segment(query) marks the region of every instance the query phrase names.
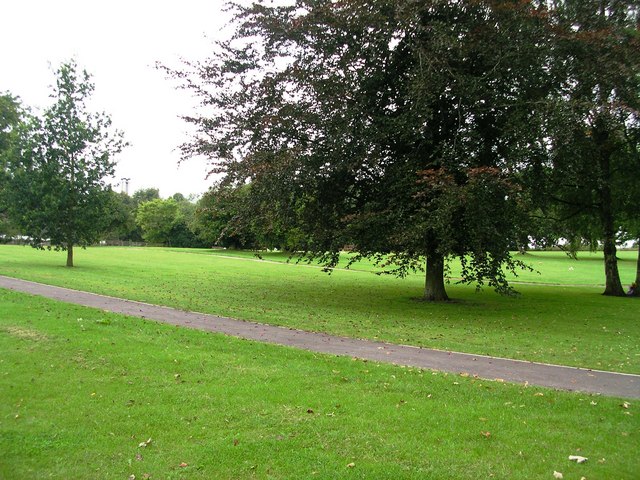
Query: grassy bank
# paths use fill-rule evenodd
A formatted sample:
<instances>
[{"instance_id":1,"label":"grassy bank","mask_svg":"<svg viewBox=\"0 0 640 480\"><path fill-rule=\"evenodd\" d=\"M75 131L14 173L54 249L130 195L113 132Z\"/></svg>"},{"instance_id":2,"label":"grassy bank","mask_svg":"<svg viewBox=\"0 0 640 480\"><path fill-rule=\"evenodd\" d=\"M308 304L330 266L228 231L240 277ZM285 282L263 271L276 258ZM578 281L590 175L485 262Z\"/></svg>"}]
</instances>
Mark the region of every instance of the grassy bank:
<instances>
[{"instance_id":1,"label":"grassy bank","mask_svg":"<svg viewBox=\"0 0 640 480\"><path fill-rule=\"evenodd\" d=\"M282 263L282 255L269 262L256 261L246 253L244 258L229 258L228 252L139 248L94 248L78 252L76 269L65 269L63 253L35 251L31 248L3 246L0 250L0 270L6 275L185 309L353 337L376 339L435 348L624 372L640 373L640 338L639 305L636 299L602 297L600 287L588 286L598 282L601 276L596 274L597 257L575 261L557 253L529 255L539 272L539 281L553 283L561 280L560 272L568 272L564 278L565 286L537 285L518 285L521 296L514 298L501 297L488 290L476 294L473 287L450 285L449 291L455 302L444 304L429 304L415 300L421 295L423 279L417 275L404 279L374 275L367 271L336 271L329 276L318 269ZM636 270L634 252L624 252L621 269L625 277Z\"/></svg>"},{"instance_id":2,"label":"grassy bank","mask_svg":"<svg viewBox=\"0 0 640 480\"><path fill-rule=\"evenodd\" d=\"M0 290L0 469L0 478L121 479L180 479L283 478L474 479L553 478L553 471L563 472L565 478L634 478L640 467L637 451L640 422L635 403L626 405L620 400L499 383L309 353L188 330ZM585 465L567 461L570 454L589 457Z\"/></svg>"}]
</instances>

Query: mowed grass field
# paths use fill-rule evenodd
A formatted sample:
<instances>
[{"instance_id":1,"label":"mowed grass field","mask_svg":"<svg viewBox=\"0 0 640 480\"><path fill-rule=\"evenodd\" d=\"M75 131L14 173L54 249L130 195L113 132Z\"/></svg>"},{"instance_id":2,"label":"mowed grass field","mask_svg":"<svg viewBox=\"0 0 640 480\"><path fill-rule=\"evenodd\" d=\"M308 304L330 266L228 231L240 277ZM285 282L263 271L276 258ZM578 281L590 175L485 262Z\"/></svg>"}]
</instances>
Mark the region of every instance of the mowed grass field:
<instances>
[{"instance_id":1,"label":"mowed grass field","mask_svg":"<svg viewBox=\"0 0 640 480\"><path fill-rule=\"evenodd\" d=\"M261 262L249 252L108 247L79 250L76 255L76 268L64 268L64 252L35 251L29 247L0 246L0 272L9 276L173 307L314 331L457 351L631 373L640 373L640 301L632 298L613 298L601 296L603 269L600 255L584 253L574 261L561 252L533 253L522 257L538 271L523 273L519 280L527 283L515 285L522 295L503 298L489 289L477 293L473 286L449 285L448 290L454 302L443 304L431 304L419 301L424 283L422 275L412 275L404 279L372 274L372 265L362 264L349 271L336 270L329 276L316 266L287 264L284 254L266 254ZM635 276L636 252L620 252L620 268L623 281L630 282Z\"/></svg>"},{"instance_id":2,"label":"mowed grass field","mask_svg":"<svg viewBox=\"0 0 640 480\"><path fill-rule=\"evenodd\" d=\"M0 478L10 480L35 479L354 479L554 479L554 472L561 472L565 479L635 479L640 469L639 445L640 421L636 403L612 398L554 391L311 353L180 328L0 290ZM583 465L568 460L570 454L589 458Z\"/></svg>"}]
</instances>

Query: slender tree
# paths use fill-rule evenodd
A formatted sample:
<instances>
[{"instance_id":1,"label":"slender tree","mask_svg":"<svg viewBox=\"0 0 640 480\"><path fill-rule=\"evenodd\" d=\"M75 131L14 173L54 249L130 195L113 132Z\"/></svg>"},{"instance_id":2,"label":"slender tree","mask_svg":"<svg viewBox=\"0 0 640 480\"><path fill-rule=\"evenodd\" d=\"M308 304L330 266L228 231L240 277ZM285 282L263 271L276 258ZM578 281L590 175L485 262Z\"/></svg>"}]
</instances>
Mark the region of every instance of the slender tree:
<instances>
[{"instance_id":1,"label":"slender tree","mask_svg":"<svg viewBox=\"0 0 640 480\"><path fill-rule=\"evenodd\" d=\"M548 165L538 170L546 174L546 196L550 201L550 209L561 226L557 229L566 238L584 239L593 246L602 246L604 251L605 295L622 296L624 292L618 269L616 253L616 238L624 229L624 219L637 217L637 195L640 190L638 144L640 124L640 45L638 6L635 0L564 0L552 2L548 13L554 30L554 49L548 66L556 80L557 90L546 114L550 155ZM635 192L636 200L626 201L631 192Z\"/></svg>"},{"instance_id":2,"label":"slender tree","mask_svg":"<svg viewBox=\"0 0 640 480\"><path fill-rule=\"evenodd\" d=\"M7 165L7 187L9 198L8 204L11 216L20 227L23 233L31 238L32 245L41 248L47 242L51 247L68 251L66 266L73 267L73 247L77 245L83 247L95 242L110 223L107 215L110 195L105 179L113 174L115 164L114 157L125 145L122 133L111 129L111 120L106 114L89 112L86 103L95 88L87 72L78 70L76 62L63 63L56 71L56 83L52 90L53 104L45 110L42 119L31 116L28 127L21 133L19 153L9 158Z\"/></svg>"}]
</instances>

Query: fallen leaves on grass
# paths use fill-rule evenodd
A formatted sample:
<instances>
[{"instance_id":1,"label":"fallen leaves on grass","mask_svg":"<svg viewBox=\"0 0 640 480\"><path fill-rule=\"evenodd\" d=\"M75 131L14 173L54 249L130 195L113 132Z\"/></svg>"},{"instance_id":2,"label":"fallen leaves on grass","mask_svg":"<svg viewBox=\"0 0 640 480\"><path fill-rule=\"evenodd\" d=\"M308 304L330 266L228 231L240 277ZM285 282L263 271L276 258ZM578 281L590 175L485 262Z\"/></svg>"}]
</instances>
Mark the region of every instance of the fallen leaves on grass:
<instances>
[{"instance_id":1,"label":"fallen leaves on grass","mask_svg":"<svg viewBox=\"0 0 640 480\"><path fill-rule=\"evenodd\" d=\"M179 466L179 467L184 468L188 466L189 465L185 462L181 462Z\"/></svg>"},{"instance_id":2,"label":"fallen leaves on grass","mask_svg":"<svg viewBox=\"0 0 640 480\"><path fill-rule=\"evenodd\" d=\"M353 462L350 463L346 466L349 468L353 468L355 467L355 463Z\"/></svg>"},{"instance_id":3,"label":"fallen leaves on grass","mask_svg":"<svg viewBox=\"0 0 640 480\"><path fill-rule=\"evenodd\" d=\"M489 438L491 435L492 434L488 431L481 431L480 434L486 438Z\"/></svg>"},{"instance_id":4,"label":"fallen leaves on grass","mask_svg":"<svg viewBox=\"0 0 640 480\"><path fill-rule=\"evenodd\" d=\"M588 458L580 456L575 455L571 455L567 458L571 461L575 461L579 464L586 462L588 459Z\"/></svg>"},{"instance_id":5,"label":"fallen leaves on grass","mask_svg":"<svg viewBox=\"0 0 640 480\"><path fill-rule=\"evenodd\" d=\"M152 442L152 438L149 438L149 439L140 443L139 443L138 447L141 448L145 448L149 446Z\"/></svg>"},{"instance_id":6,"label":"fallen leaves on grass","mask_svg":"<svg viewBox=\"0 0 640 480\"><path fill-rule=\"evenodd\" d=\"M22 339L36 341L41 341L49 339L46 335L41 333L36 330L21 327L17 326L9 326L2 329L6 332L11 335Z\"/></svg>"}]
</instances>

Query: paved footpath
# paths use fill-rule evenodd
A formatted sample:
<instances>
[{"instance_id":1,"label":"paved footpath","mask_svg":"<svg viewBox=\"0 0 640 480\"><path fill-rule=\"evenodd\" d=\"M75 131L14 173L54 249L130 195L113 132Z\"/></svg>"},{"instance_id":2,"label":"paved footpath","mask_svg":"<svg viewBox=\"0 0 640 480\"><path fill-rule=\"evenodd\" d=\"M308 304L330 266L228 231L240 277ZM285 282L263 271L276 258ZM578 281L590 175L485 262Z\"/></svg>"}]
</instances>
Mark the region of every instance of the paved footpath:
<instances>
[{"instance_id":1,"label":"paved footpath","mask_svg":"<svg viewBox=\"0 0 640 480\"><path fill-rule=\"evenodd\" d=\"M491 380L499 379L504 381L613 396L631 398L640 398L640 375L625 374L489 357L480 355L451 352L334 336L204 314L183 311L176 309L127 300L0 276L0 287L71 303L185 327L221 333L241 338L287 346L316 352L355 357L363 359L455 373L463 373Z\"/></svg>"}]
</instances>

